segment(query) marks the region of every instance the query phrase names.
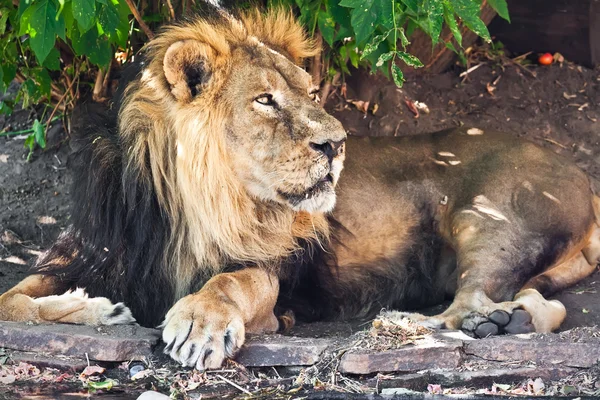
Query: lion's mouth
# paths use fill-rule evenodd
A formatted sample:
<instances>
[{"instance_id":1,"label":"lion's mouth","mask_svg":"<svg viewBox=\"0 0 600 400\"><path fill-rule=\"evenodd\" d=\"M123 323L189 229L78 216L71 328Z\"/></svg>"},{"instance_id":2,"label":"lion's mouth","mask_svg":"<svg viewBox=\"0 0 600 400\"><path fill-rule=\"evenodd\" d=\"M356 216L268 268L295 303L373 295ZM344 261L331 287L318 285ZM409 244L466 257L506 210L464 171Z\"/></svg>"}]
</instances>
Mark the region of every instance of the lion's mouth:
<instances>
[{"instance_id":1,"label":"lion's mouth","mask_svg":"<svg viewBox=\"0 0 600 400\"><path fill-rule=\"evenodd\" d=\"M315 197L322 193L327 192L333 191L333 177L331 173L329 173L322 178L314 185L302 193L297 194L293 193L286 193L278 190L279 195L294 206L296 206L303 201L308 200Z\"/></svg>"}]
</instances>

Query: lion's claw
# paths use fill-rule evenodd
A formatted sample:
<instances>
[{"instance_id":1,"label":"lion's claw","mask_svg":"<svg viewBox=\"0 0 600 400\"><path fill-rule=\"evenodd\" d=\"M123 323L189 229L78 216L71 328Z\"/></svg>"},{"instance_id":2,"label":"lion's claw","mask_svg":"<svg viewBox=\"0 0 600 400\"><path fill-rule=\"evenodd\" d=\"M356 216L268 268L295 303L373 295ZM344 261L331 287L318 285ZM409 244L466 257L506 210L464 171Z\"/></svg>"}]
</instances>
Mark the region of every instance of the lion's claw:
<instances>
[{"instance_id":1,"label":"lion's claw","mask_svg":"<svg viewBox=\"0 0 600 400\"><path fill-rule=\"evenodd\" d=\"M195 301L186 297L178 302L168 314L164 323L163 340L166 344L163 352L186 367L194 367L199 370L219 368L226 358L231 358L244 342L245 330L243 320L234 307L227 307L223 305L219 310L200 301Z\"/></svg>"}]
</instances>

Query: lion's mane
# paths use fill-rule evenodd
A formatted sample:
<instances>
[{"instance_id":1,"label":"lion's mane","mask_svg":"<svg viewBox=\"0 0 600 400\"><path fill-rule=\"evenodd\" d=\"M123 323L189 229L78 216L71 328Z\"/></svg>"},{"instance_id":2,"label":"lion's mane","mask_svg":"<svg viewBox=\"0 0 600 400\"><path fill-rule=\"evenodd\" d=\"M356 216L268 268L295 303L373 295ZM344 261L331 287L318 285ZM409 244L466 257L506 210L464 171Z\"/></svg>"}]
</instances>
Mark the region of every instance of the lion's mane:
<instances>
[{"instance_id":1,"label":"lion's mane","mask_svg":"<svg viewBox=\"0 0 600 400\"><path fill-rule=\"evenodd\" d=\"M216 273L252 266L276 269L281 260L297 251L300 244L327 237L327 224L324 218L296 212L283 205L259 202L249 196L235 176L224 140L224 118L233 112L219 90L231 67L229 53L237 46L244 46L250 36L298 62L316 53L316 48L305 36L303 30L288 12L274 10L264 14L254 11L235 17L219 14L168 27L147 45L143 53L144 62L135 79L128 85L114 111L105 112L92 105L82 106L74 116L72 145L76 148L71 161L74 170L72 226L63 233L57 242L34 266L36 272L61 276L65 288L84 287L91 296L106 296L112 300L125 302L141 325L157 325L175 300L200 288L205 281ZM163 69L163 60L171 44L186 40L199 40L215 50L206 56L211 58L213 83L192 102L182 105L173 98Z\"/></svg>"}]
</instances>

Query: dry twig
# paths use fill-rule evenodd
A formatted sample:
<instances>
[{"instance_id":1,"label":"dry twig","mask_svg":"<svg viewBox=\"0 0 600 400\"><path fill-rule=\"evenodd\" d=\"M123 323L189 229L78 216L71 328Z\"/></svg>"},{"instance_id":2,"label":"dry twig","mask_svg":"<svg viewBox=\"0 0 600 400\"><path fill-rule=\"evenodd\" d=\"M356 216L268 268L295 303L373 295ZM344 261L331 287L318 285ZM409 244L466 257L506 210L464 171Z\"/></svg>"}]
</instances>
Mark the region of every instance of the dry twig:
<instances>
[{"instance_id":1,"label":"dry twig","mask_svg":"<svg viewBox=\"0 0 600 400\"><path fill-rule=\"evenodd\" d=\"M153 39L154 38L154 34L150 29L146 23L144 22L140 13L135 5L132 0L125 0L140 27L144 32L149 39Z\"/></svg>"}]
</instances>

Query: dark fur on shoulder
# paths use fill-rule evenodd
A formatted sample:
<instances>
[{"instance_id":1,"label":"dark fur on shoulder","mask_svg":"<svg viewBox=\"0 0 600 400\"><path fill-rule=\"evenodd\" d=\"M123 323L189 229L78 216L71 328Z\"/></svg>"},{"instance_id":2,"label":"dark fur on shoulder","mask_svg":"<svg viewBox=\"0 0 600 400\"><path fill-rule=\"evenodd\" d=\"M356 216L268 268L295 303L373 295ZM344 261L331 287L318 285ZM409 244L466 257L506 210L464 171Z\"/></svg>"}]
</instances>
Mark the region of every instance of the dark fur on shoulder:
<instances>
[{"instance_id":1,"label":"dark fur on shoulder","mask_svg":"<svg viewBox=\"0 0 600 400\"><path fill-rule=\"evenodd\" d=\"M33 268L35 272L59 276L66 288L84 287L91 296L104 296L115 302L126 302L140 324L150 326L157 325L174 301L173 290L159 266L163 261L163 251L169 232L169 225L166 217L161 211L151 184L138 175L135 169L124 169L121 144L116 134L115 115L97 104L83 104L74 112L72 145L75 150L69 160L73 174L71 227L61 235L52 248L41 257Z\"/></svg>"},{"instance_id":2,"label":"dark fur on shoulder","mask_svg":"<svg viewBox=\"0 0 600 400\"><path fill-rule=\"evenodd\" d=\"M339 269L335 254L331 251L330 246L322 243L334 243L340 246L344 245L339 238L341 233L352 235L347 229L331 216L327 218L331 229L330 241L312 242L303 242L300 250L284 262L281 269L281 285L278 303L278 314L291 309L299 321L308 322L323 320L353 319L371 317L384 308L403 309L416 309L442 301L445 293L437 292L434 283L436 266L439 261L443 242L435 232L435 225L431 217L425 217L410 235L414 238L414 245L404 258L395 261L381 260L382 268L375 268L359 281L352 281L352 273ZM430 216L432 212L422 212L423 216Z\"/></svg>"}]
</instances>

